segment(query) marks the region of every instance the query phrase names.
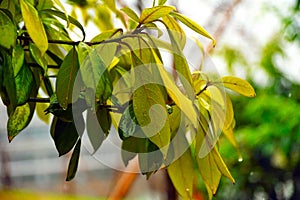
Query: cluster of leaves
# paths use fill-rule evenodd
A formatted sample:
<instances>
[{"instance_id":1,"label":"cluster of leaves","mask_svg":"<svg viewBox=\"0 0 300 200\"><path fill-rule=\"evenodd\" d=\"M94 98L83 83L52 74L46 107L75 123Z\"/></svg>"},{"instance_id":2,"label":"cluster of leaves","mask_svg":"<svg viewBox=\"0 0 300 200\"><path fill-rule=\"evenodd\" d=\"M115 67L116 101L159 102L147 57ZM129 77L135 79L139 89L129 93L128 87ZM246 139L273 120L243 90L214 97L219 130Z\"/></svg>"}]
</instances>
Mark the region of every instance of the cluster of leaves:
<instances>
[{"instance_id":1,"label":"cluster of leaves","mask_svg":"<svg viewBox=\"0 0 300 200\"><path fill-rule=\"evenodd\" d=\"M1 56L0 73L1 99L7 107L9 119L7 125L9 142L28 125L35 110L36 102L51 102L46 112L54 115L51 127L51 134L60 157L73 149L68 169L67 180L71 180L75 176L79 159L82 133L86 130L94 151L98 150L110 131L112 125L117 129L122 143L122 157L125 165L138 154L141 172L148 177L160 168L166 168L177 191L185 199L192 199L194 179L196 170L200 173L210 195L215 194L222 175L234 182L219 152L217 143L220 132L224 133L233 145L238 147L233 135L235 123L231 100L225 92L223 86L248 97L256 96L254 90L250 84L244 80L234 77L224 77L219 80L212 80L201 71L191 72L183 51L186 41L186 37L179 21L191 29L215 42L208 32L195 22L179 13L171 6L164 5L165 1L158 1L158 5L154 3L153 7L144 9L139 15L128 7L118 10L113 0L101 1L109 13L114 13L120 18L124 28L115 28L112 24L89 42L85 42L85 33L81 24L75 19L67 15L59 0L43 0L36 1L24 0L16 1L2 0L0 6ZM179 80L172 77L165 68L161 54L162 50L170 52L173 56L174 64ZM79 42L71 41L66 27L73 25L82 31L83 39ZM168 41L159 38L164 34L160 26L162 24L167 31ZM43 91L49 96L46 98L38 98L39 91ZM50 81L52 77L56 78L56 82ZM85 111L86 117L82 117Z\"/></svg>"}]
</instances>

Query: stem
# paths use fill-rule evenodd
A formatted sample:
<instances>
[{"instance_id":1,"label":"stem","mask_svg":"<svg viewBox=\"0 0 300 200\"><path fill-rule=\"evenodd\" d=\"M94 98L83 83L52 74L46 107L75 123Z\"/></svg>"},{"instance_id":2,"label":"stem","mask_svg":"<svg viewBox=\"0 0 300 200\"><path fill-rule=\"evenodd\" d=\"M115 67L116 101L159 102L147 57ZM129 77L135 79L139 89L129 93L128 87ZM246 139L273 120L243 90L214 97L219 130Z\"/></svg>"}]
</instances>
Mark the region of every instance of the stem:
<instances>
[{"instance_id":1,"label":"stem","mask_svg":"<svg viewBox=\"0 0 300 200\"><path fill-rule=\"evenodd\" d=\"M58 65L47 65L48 68L58 69L61 67ZM27 64L31 67L42 67L36 63L29 63Z\"/></svg>"}]
</instances>

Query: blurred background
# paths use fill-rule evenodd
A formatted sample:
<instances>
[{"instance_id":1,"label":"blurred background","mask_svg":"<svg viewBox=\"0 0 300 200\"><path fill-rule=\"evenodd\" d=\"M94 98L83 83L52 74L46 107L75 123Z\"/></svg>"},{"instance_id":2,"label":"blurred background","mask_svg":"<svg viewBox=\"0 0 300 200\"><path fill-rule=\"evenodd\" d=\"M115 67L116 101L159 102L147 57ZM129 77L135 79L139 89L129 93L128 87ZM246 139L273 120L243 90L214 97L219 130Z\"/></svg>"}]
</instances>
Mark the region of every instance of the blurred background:
<instances>
[{"instance_id":1,"label":"blurred background","mask_svg":"<svg viewBox=\"0 0 300 200\"><path fill-rule=\"evenodd\" d=\"M183 1L169 0L168 4L175 5L180 12L196 21L210 32L217 40L217 47L210 50L206 44L207 57L221 76L232 75L247 79L255 87L257 95L253 100L232 93L236 122L235 134L243 160L239 159L239 155L236 149L225 139L221 138L221 154L236 181L235 186L223 177L215 199L300 199L300 65L300 4L299 0L272 1L262 0L241 0L223 1L219 0L203 1L197 0ZM117 183L120 173L98 162L83 149L77 176L72 182L64 182L69 158L64 156L59 158L49 132L49 126L36 118L10 145L6 136L6 123L7 119L5 108L0 106L0 159L1 182L0 199L11 198L16 195L30 194L34 191L35 198L39 199L39 194L46 192L75 195L67 198L77 198L81 196L94 198L105 197L111 192L111 188ZM115 20L113 16L102 16L94 1L81 1L71 0L64 3L70 15L79 17L88 29L87 36L91 38L107 27L102 26L101 20ZM160 172L155 175L147 182L144 177L139 177L133 184L128 195L128 199L166 199L166 186L164 173ZM152 1L130 0L117 0L118 7L129 6L139 13L143 8L151 6ZM201 198L206 198L206 191L200 179L198 186ZM14 189L7 193L4 189Z\"/></svg>"}]
</instances>

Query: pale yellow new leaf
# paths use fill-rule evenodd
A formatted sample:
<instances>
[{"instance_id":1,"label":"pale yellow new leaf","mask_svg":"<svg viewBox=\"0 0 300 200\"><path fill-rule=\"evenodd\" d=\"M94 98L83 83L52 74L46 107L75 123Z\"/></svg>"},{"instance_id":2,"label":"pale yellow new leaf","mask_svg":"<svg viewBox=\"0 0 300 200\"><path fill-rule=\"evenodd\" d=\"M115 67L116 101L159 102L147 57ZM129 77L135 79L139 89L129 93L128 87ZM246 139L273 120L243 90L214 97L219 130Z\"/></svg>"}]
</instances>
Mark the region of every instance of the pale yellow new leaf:
<instances>
[{"instance_id":1,"label":"pale yellow new leaf","mask_svg":"<svg viewBox=\"0 0 300 200\"><path fill-rule=\"evenodd\" d=\"M232 183L235 183L235 181L231 174L230 173L227 167L219 153L217 149L215 147L212 152L213 157L216 164L221 173L232 181Z\"/></svg>"},{"instance_id":2,"label":"pale yellow new leaf","mask_svg":"<svg viewBox=\"0 0 300 200\"><path fill-rule=\"evenodd\" d=\"M183 15L177 12L171 12L170 14L177 19L194 31L212 40L214 47L216 44L216 42L214 38L202 27L194 21Z\"/></svg>"},{"instance_id":3,"label":"pale yellow new leaf","mask_svg":"<svg viewBox=\"0 0 300 200\"><path fill-rule=\"evenodd\" d=\"M175 10L175 7L171 6L155 6L157 7L148 8L144 9L141 14L139 21L142 24L151 22L169 14L171 12Z\"/></svg>"},{"instance_id":4,"label":"pale yellow new leaf","mask_svg":"<svg viewBox=\"0 0 300 200\"><path fill-rule=\"evenodd\" d=\"M226 77L222 77L222 81L224 86L229 89L234 91L247 97L255 97L256 95L254 88L252 87L250 83L243 79L231 76L224 76Z\"/></svg>"},{"instance_id":5,"label":"pale yellow new leaf","mask_svg":"<svg viewBox=\"0 0 300 200\"><path fill-rule=\"evenodd\" d=\"M44 55L48 48L48 41L46 33L40 17L39 16L38 11L34 8L32 4L31 4L26 0L20 0L20 3L22 14L23 19L27 30L29 35L41 52L41 55Z\"/></svg>"},{"instance_id":6,"label":"pale yellow new leaf","mask_svg":"<svg viewBox=\"0 0 300 200\"><path fill-rule=\"evenodd\" d=\"M137 14L130 8L129 7L125 7L120 10L127 14L130 18L136 22L139 22L139 18Z\"/></svg>"}]
</instances>

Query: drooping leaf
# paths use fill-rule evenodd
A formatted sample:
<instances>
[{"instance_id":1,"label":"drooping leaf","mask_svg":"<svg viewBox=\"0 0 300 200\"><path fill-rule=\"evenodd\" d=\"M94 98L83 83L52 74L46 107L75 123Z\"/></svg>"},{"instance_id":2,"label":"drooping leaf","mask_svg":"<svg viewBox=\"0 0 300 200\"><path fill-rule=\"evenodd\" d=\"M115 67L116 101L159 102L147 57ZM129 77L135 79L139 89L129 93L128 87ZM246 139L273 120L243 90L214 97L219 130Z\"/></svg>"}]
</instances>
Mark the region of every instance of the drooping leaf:
<instances>
[{"instance_id":1,"label":"drooping leaf","mask_svg":"<svg viewBox=\"0 0 300 200\"><path fill-rule=\"evenodd\" d=\"M36 113L40 120L41 120L47 124L48 126L50 123L50 117L51 117L50 115L45 113L45 111L49 106L49 104L47 103L40 103L36 105Z\"/></svg>"},{"instance_id":2,"label":"drooping leaf","mask_svg":"<svg viewBox=\"0 0 300 200\"><path fill-rule=\"evenodd\" d=\"M110 9L104 4L98 4L95 10L96 12L96 18L94 18L94 22L101 31L105 31L114 29L114 25L113 23Z\"/></svg>"},{"instance_id":3,"label":"drooping leaf","mask_svg":"<svg viewBox=\"0 0 300 200\"><path fill-rule=\"evenodd\" d=\"M14 76L16 77L20 70L23 66L24 60L24 51L22 47L23 46L17 45L13 48L12 55L12 64L14 71Z\"/></svg>"},{"instance_id":4,"label":"drooping leaf","mask_svg":"<svg viewBox=\"0 0 300 200\"><path fill-rule=\"evenodd\" d=\"M231 127L234 120L234 112L232 103L230 98L228 94L226 94L226 111L225 109L226 114L224 124L223 130L224 129L232 128Z\"/></svg>"},{"instance_id":5,"label":"drooping leaf","mask_svg":"<svg viewBox=\"0 0 300 200\"><path fill-rule=\"evenodd\" d=\"M57 76L56 85L56 92L59 104L64 109L65 109L69 106L67 105L74 102L78 99L72 99L73 98L77 96L77 98L78 98L79 94L75 95L73 94L73 90L74 84L79 68L78 54L75 48L72 48L66 56L61 66Z\"/></svg>"},{"instance_id":6,"label":"drooping leaf","mask_svg":"<svg viewBox=\"0 0 300 200\"><path fill-rule=\"evenodd\" d=\"M139 19L139 23L143 24L151 22L156 20L162 17L167 15L171 12L175 10L175 8L171 6L154 6L156 7L148 8L147 8L143 10Z\"/></svg>"},{"instance_id":7,"label":"drooping leaf","mask_svg":"<svg viewBox=\"0 0 300 200\"><path fill-rule=\"evenodd\" d=\"M63 5L60 1L61 0L53 0L56 5L61 9L64 14L65 12L65 16L67 23L67 27L69 27L70 21L69 22L69 17L66 10L65 9Z\"/></svg>"},{"instance_id":8,"label":"drooping leaf","mask_svg":"<svg viewBox=\"0 0 300 200\"><path fill-rule=\"evenodd\" d=\"M111 112L107 109L109 108L103 107L99 107L96 113L98 121L102 130L106 136L108 135L111 127L112 121L110 113Z\"/></svg>"},{"instance_id":9,"label":"drooping leaf","mask_svg":"<svg viewBox=\"0 0 300 200\"><path fill-rule=\"evenodd\" d=\"M106 66L103 60L96 50L92 50L88 55L80 68L80 70L82 77L83 82L87 88L90 88L90 94L85 94L87 95L86 97L89 102L91 106L95 104L91 101L99 101L100 104L104 103L111 95L112 91L112 87L111 83L107 69L108 66Z\"/></svg>"},{"instance_id":10,"label":"drooping leaf","mask_svg":"<svg viewBox=\"0 0 300 200\"><path fill-rule=\"evenodd\" d=\"M48 48L48 41L46 33L38 12L28 0L20 0L20 3L22 14L23 19L27 30L29 35L33 41L37 46L41 52L41 55L45 55L44 54Z\"/></svg>"},{"instance_id":11,"label":"drooping leaf","mask_svg":"<svg viewBox=\"0 0 300 200\"><path fill-rule=\"evenodd\" d=\"M15 136L19 134L28 124L31 118L30 117L31 115L30 106L27 102L26 104L19 106L16 107L14 111L10 114L7 124L8 138L9 142L11 142Z\"/></svg>"},{"instance_id":12,"label":"drooping leaf","mask_svg":"<svg viewBox=\"0 0 300 200\"><path fill-rule=\"evenodd\" d=\"M165 157L166 155L171 136L170 131L170 127L166 110L164 97L159 88L155 83L150 72L146 66L144 66L140 59L133 53L132 56L134 68L135 86L136 88L133 94L133 110L138 122L146 136L156 145L160 148Z\"/></svg>"},{"instance_id":13,"label":"drooping leaf","mask_svg":"<svg viewBox=\"0 0 300 200\"><path fill-rule=\"evenodd\" d=\"M205 183L209 188L213 195L217 193L216 192L220 182L221 176L222 175L215 161L212 153L209 153L206 157L202 158L198 158L200 157L196 154L196 158L199 170L202 178Z\"/></svg>"},{"instance_id":14,"label":"drooping leaf","mask_svg":"<svg viewBox=\"0 0 300 200\"><path fill-rule=\"evenodd\" d=\"M11 56L4 51L5 50L0 49L1 55L1 65L3 69L3 87L1 93L1 97L4 104L10 108L10 110L14 110L17 104L16 89L14 73L13 67L11 61Z\"/></svg>"},{"instance_id":15,"label":"drooping leaf","mask_svg":"<svg viewBox=\"0 0 300 200\"><path fill-rule=\"evenodd\" d=\"M101 127L97 118L96 112L89 109L88 109L87 113L86 122L87 133L89 138L89 140L93 148L94 153L95 152L98 150L105 138L105 134Z\"/></svg>"},{"instance_id":16,"label":"drooping leaf","mask_svg":"<svg viewBox=\"0 0 300 200\"><path fill-rule=\"evenodd\" d=\"M74 122L66 122L54 116L51 126L50 132L55 144L57 150L59 154L59 156L61 156L69 152L73 147L78 139L79 136L82 135L84 128L83 124L84 124L82 115L81 117L80 115L81 120L80 120L82 124L76 126L82 128L82 130L78 130L75 125Z\"/></svg>"},{"instance_id":17,"label":"drooping leaf","mask_svg":"<svg viewBox=\"0 0 300 200\"><path fill-rule=\"evenodd\" d=\"M17 31L16 26L13 22L11 18L8 16L6 12L8 12L10 13L7 9L5 13L3 10L0 10L0 34L1 36L0 45L8 49L11 47L15 46L17 35Z\"/></svg>"},{"instance_id":18,"label":"drooping leaf","mask_svg":"<svg viewBox=\"0 0 300 200\"><path fill-rule=\"evenodd\" d=\"M56 10L50 9L46 9L42 11L42 13L45 12L51 15L54 15L62 19L67 21L67 20L71 21L69 22L74 25L81 30L83 37L82 41L86 40L85 39L86 34L82 25L74 18L70 16L66 17L66 14L63 12Z\"/></svg>"},{"instance_id":19,"label":"drooping leaf","mask_svg":"<svg viewBox=\"0 0 300 200\"><path fill-rule=\"evenodd\" d=\"M212 40L214 46L216 45L216 41L215 40L204 28L199 25L194 21L183 15L177 12L171 12L170 14L184 24L194 31Z\"/></svg>"},{"instance_id":20,"label":"drooping leaf","mask_svg":"<svg viewBox=\"0 0 300 200\"><path fill-rule=\"evenodd\" d=\"M230 179L233 182L231 183L235 183L235 181L231 175L227 167L219 153L217 149L215 147L212 152L213 156L213 157L218 168L222 174L223 175Z\"/></svg>"},{"instance_id":21,"label":"drooping leaf","mask_svg":"<svg viewBox=\"0 0 300 200\"><path fill-rule=\"evenodd\" d=\"M159 59L154 52L153 56L154 55L157 65L157 69L159 70L160 74L165 86L168 93L171 98L175 103L183 112L190 120L195 127L197 127L198 122L197 118L197 114L195 110L194 106L191 100L190 100L185 96L184 96L178 88L174 83L174 82L168 73L164 68Z\"/></svg>"},{"instance_id":22,"label":"drooping leaf","mask_svg":"<svg viewBox=\"0 0 300 200\"><path fill-rule=\"evenodd\" d=\"M21 105L25 103L29 99L30 95L31 92L35 83L35 82L32 71L30 69L27 65L27 64L24 63L20 70L15 78L16 94L17 101L17 105Z\"/></svg>"},{"instance_id":23,"label":"drooping leaf","mask_svg":"<svg viewBox=\"0 0 300 200\"><path fill-rule=\"evenodd\" d=\"M67 174L66 181L68 181L72 180L75 176L77 171L79 160L80 155L81 141L79 138L78 140L73 151L69 164Z\"/></svg>"},{"instance_id":24,"label":"drooping leaf","mask_svg":"<svg viewBox=\"0 0 300 200\"><path fill-rule=\"evenodd\" d=\"M36 44L32 43L30 43L29 46L30 53L32 57L37 64L41 66L45 73L47 72L47 62L44 56L42 56L41 51L37 48Z\"/></svg>"},{"instance_id":25,"label":"drooping leaf","mask_svg":"<svg viewBox=\"0 0 300 200\"><path fill-rule=\"evenodd\" d=\"M192 154L190 150L190 148L186 138L185 137L185 131L181 128L174 137L172 141L170 149L171 147L172 149L173 147L175 160L168 166L167 170L170 177L177 191L183 199L188 199L192 200L193 189L194 175L194 170Z\"/></svg>"},{"instance_id":26,"label":"drooping leaf","mask_svg":"<svg viewBox=\"0 0 300 200\"><path fill-rule=\"evenodd\" d=\"M127 14L130 18L136 22L139 22L139 18L137 14L132 9L128 7L125 7L120 10Z\"/></svg>"},{"instance_id":27,"label":"drooping leaf","mask_svg":"<svg viewBox=\"0 0 300 200\"><path fill-rule=\"evenodd\" d=\"M255 97L256 95L254 88L250 85L250 83L245 80L236 77L230 76L224 76L226 77L222 77L222 82L224 86L225 87L238 93L243 95L247 97Z\"/></svg>"}]
</instances>

